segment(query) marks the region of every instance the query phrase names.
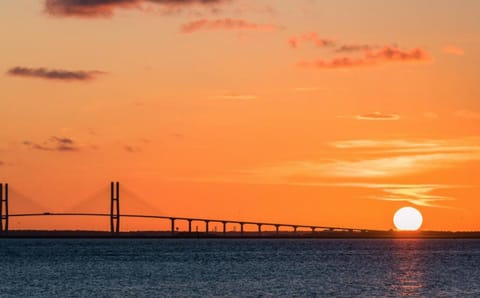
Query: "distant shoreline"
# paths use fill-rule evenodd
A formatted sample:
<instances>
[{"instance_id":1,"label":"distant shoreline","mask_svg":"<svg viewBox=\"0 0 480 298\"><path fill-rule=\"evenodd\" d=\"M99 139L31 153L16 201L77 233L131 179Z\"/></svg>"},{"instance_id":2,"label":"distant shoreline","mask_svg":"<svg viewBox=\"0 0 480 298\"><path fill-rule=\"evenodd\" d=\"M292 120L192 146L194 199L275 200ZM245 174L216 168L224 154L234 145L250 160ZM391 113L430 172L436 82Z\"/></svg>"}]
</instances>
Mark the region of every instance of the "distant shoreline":
<instances>
[{"instance_id":1,"label":"distant shoreline","mask_svg":"<svg viewBox=\"0 0 480 298\"><path fill-rule=\"evenodd\" d=\"M110 239L114 238L127 239L193 239L197 238L208 239L305 239L480 239L480 232L443 232L429 231L409 232L387 231L363 232L341 231L331 231L313 232L305 231L276 233L271 231L266 231L261 233L255 232L244 232L243 234L239 232L211 232L207 233L203 232L176 232L173 234L169 231L136 231L122 232L113 235L109 232L103 231L44 230L11 230L6 234L0 235L0 238L6 238L14 239L29 238L36 239L44 238L69 239L92 238Z\"/></svg>"}]
</instances>

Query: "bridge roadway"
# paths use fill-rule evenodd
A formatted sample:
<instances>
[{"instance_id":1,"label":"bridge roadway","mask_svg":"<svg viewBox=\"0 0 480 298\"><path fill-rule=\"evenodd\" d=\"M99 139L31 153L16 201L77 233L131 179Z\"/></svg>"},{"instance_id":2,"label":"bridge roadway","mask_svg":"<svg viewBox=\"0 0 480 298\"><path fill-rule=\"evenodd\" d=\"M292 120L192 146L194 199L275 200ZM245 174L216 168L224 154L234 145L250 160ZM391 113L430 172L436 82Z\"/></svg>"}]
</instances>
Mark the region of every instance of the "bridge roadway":
<instances>
[{"instance_id":1,"label":"bridge roadway","mask_svg":"<svg viewBox=\"0 0 480 298\"><path fill-rule=\"evenodd\" d=\"M199 218L179 217L152 215L122 214L118 217L133 218L142 218L163 219L171 221L171 230L172 236L175 232L175 221L188 221L188 232L192 233L192 222L205 222L205 232L209 233L209 223L219 223L223 224L223 233L226 234L227 230L227 224L233 224L240 225L240 232L243 233L245 225L256 225L258 229L258 233L262 233L262 226L274 226L277 234L280 232L280 227L291 227L295 233L299 228L310 229L313 233L317 230L361 232L376 232L377 230L358 229L352 228L333 227L309 225L288 224L263 222L245 221L215 219ZM34 213L10 214L9 217L25 217L48 216L88 216L107 217L111 217L111 214L103 213L67 213L46 212L42 213Z\"/></svg>"}]
</instances>

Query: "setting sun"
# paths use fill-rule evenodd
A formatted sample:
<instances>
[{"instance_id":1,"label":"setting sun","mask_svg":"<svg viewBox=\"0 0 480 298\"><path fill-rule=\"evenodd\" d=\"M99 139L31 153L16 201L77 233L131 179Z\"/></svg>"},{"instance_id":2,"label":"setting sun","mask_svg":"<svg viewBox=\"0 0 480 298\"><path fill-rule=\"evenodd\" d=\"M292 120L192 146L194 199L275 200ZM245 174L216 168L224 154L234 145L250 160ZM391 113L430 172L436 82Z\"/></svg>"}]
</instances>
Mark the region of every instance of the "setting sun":
<instances>
[{"instance_id":1,"label":"setting sun","mask_svg":"<svg viewBox=\"0 0 480 298\"><path fill-rule=\"evenodd\" d=\"M423 222L423 218L421 213L417 209L410 207L404 207L396 211L393 220L396 228L401 231L415 231L419 230Z\"/></svg>"}]
</instances>

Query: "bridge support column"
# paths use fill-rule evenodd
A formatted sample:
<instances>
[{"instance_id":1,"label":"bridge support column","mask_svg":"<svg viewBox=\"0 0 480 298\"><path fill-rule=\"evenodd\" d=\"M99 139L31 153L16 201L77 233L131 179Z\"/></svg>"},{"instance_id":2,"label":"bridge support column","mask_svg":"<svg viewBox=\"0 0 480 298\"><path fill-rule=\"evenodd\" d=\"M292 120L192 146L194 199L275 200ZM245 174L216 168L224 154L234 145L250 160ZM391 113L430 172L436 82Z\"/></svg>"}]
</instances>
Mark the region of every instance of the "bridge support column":
<instances>
[{"instance_id":1,"label":"bridge support column","mask_svg":"<svg viewBox=\"0 0 480 298\"><path fill-rule=\"evenodd\" d=\"M1 198L0 207L0 233L3 234L8 234L9 228L9 219L8 200L9 196L8 195L8 184L0 184L0 200Z\"/></svg>"},{"instance_id":2,"label":"bridge support column","mask_svg":"<svg viewBox=\"0 0 480 298\"><path fill-rule=\"evenodd\" d=\"M227 231L226 227L227 229L227 222L223 222L223 234L225 238Z\"/></svg>"},{"instance_id":3,"label":"bridge support column","mask_svg":"<svg viewBox=\"0 0 480 298\"><path fill-rule=\"evenodd\" d=\"M119 182L111 182L111 198L110 219L110 224L111 234L114 235L118 235L120 231L120 220L119 189Z\"/></svg>"},{"instance_id":4,"label":"bridge support column","mask_svg":"<svg viewBox=\"0 0 480 298\"><path fill-rule=\"evenodd\" d=\"M170 218L171 224L171 235L174 236L175 234L175 220L174 218Z\"/></svg>"},{"instance_id":5,"label":"bridge support column","mask_svg":"<svg viewBox=\"0 0 480 298\"><path fill-rule=\"evenodd\" d=\"M279 234L279 230L280 226L278 225L275 226L276 232L276 236L280 235Z\"/></svg>"},{"instance_id":6,"label":"bridge support column","mask_svg":"<svg viewBox=\"0 0 480 298\"><path fill-rule=\"evenodd\" d=\"M207 235L209 232L209 221L205 221L206 229L205 231Z\"/></svg>"},{"instance_id":7,"label":"bridge support column","mask_svg":"<svg viewBox=\"0 0 480 298\"><path fill-rule=\"evenodd\" d=\"M294 235L296 235L297 231L298 226L297 228L297 226L293 226L294 231L293 229Z\"/></svg>"},{"instance_id":8,"label":"bridge support column","mask_svg":"<svg viewBox=\"0 0 480 298\"><path fill-rule=\"evenodd\" d=\"M188 220L188 230L190 234L192 231L192 220Z\"/></svg>"},{"instance_id":9,"label":"bridge support column","mask_svg":"<svg viewBox=\"0 0 480 298\"><path fill-rule=\"evenodd\" d=\"M244 224L242 223L240 223L240 229L242 236L244 232Z\"/></svg>"},{"instance_id":10,"label":"bridge support column","mask_svg":"<svg viewBox=\"0 0 480 298\"><path fill-rule=\"evenodd\" d=\"M258 226L258 234L261 235L262 231L261 227L262 229L262 225L260 224L256 225Z\"/></svg>"}]
</instances>

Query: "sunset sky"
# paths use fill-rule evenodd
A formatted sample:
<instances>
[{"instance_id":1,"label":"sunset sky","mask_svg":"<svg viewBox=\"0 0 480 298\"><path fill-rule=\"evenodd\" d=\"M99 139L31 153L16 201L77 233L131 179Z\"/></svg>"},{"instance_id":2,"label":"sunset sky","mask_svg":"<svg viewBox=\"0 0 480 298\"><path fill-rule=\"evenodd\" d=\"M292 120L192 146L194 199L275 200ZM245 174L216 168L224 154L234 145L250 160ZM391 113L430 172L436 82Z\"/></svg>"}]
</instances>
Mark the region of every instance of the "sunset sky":
<instances>
[{"instance_id":1,"label":"sunset sky","mask_svg":"<svg viewBox=\"0 0 480 298\"><path fill-rule=\"evenodd\" d=\"M70 0L0 0L0 182L11 184L10 213L29 211L108 211L109 197L107 188L111 179L122 182L122 212L381 229L391 229L393 213L402 206L416 207L424 216L423 230L480 230L480 1L458 0ZM11 228L109 229L107 219L71 218L11 219ZM166 222L124 220L123 230L150 229L168 226Z\"/></svg>"}]
</instances>

